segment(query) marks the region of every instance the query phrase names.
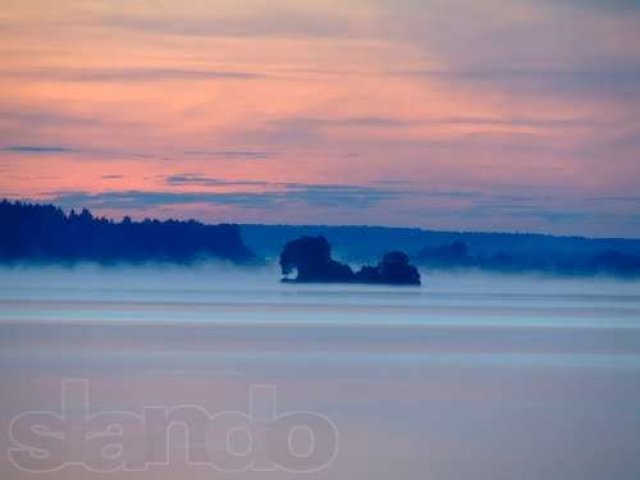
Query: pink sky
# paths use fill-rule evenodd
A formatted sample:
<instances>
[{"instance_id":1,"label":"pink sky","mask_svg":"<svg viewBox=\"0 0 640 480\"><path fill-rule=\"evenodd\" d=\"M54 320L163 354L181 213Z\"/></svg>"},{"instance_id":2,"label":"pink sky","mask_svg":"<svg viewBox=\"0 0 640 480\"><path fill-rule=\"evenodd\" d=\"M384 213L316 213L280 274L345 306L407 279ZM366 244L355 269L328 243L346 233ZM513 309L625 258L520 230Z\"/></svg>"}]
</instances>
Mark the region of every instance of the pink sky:
<instances>
[{"instance_id":1,"label":"pink sky","mask_svg":"<svg viewBox=\"0 0 640 480\"><path fill-rule=\"evenodd\" d=\"M607 236L640 236L640 50L640 8L636 1L558 0L353 0L188 1L164 0L113 2L85 0L4 0L0 15L0 196L48 201L70 208L88 207L98 213L113 216L195 217L201 220L276 223L378 224L446 229L512 230Z\"/></svg>"}]
</instances>

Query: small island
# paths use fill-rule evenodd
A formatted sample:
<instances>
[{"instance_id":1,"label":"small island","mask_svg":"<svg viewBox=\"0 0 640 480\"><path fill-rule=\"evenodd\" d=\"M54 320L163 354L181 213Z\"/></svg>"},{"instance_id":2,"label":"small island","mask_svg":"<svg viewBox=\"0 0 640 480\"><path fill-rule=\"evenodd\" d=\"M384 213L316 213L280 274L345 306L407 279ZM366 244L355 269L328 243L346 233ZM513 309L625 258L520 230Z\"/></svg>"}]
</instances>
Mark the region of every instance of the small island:
<instances>
[{"instance_id":1,"label":"small island","mask_svg":"<svg viewBox=\"0 0 640 480\"><path fill-rule=\"evenodd\" d=\"M331 258L331 246L324 236L304 236L286 243L281 253L279 260L284 282L301 283L348 283L371 284L404 285L419 286L421 282L420 274L417 268L409 263L409 256L403 252L395 251L384 254L382 260L375 266L364 266L355 273L350 266L339 262ZM295 278L290 277L295 272Z\"/></svg>"}]
</instances>

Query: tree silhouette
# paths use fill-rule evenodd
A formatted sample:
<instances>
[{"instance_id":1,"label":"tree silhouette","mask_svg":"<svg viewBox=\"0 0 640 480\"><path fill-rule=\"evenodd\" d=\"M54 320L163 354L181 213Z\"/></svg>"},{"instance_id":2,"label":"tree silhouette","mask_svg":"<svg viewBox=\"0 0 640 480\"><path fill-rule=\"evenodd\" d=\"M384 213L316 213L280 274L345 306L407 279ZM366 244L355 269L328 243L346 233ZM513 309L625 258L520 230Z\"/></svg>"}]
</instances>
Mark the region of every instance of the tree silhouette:
<instances>
[{"instance_id":1,"label":"tree silhouette","mask_svg":"<svg viewBox=\"0 0 640 480\"><path fill-rule=\"evenodd\" d=\"M280 266L286 282L311 283L309 282L328 283L336 282L345 283L360 283L406 285L420 285L420 275L417 269L409 264L409 258L405 253L396 251L386 253L380 263L376 266L364 266L355 274L350 267L331 258L331 246L324 236L313 237L309 236L304 236L286 243L280 255ZM298 275L293 279L289 277L295 271Z\"/></svg>"},{"instance_id":2,"label":"tree silhouette","mask_svg":"<svg viewBox=\"0 0 640 480\"><path fill-rule=\"evenodd\" d=\"M21 261L62 262L93 261L102 263L158 261L176 263L188 263L204 258L217 258L239 263L249 262L256 257L243 243L239 226L226 224L218 225L205 225L196 221L156 220L132 221L128 216L119 222L93 216L89 210L83 209L79 214L72 210L67 216L60 208L49 205L32 204L2 200L0 207L0 262L7 263Z\"/></svg>"}]
</instances>

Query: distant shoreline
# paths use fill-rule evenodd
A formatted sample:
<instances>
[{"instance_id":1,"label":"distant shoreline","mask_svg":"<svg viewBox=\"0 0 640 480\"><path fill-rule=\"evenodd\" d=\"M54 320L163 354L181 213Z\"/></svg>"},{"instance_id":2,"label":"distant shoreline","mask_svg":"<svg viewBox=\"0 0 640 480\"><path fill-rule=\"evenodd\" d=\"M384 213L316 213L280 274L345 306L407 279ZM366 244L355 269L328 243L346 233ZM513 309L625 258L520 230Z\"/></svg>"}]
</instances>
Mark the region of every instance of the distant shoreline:
<instances>
[{"instance_id":1,"label":"distant shoreline","mask_svg":"<svg viewBox=\"0 0 640 480\"><path fill-rule=\"evenodd\" d=\"M208 260L217 260L237 265L258 265L277 259L282 247L290 240L307 235L324 235L332 244L337 259L356 264L376 262L386 251L403 250L420 270L471 271L556 275L577 277L602 275L623 278L640 278L640 239L569 237L541 234L486 232L451 232L406 228L362 226L316 226L237 224L208 225L197 221L159 220L147 219L135 222L126 216L121 222L95 216L87 210L66 213L60 208L52 205L2 200L0 206L0 264L69 265L84 262L112 265L122 264L141 265L151 263L189 265Z\"/></svg>"}]
</instances>

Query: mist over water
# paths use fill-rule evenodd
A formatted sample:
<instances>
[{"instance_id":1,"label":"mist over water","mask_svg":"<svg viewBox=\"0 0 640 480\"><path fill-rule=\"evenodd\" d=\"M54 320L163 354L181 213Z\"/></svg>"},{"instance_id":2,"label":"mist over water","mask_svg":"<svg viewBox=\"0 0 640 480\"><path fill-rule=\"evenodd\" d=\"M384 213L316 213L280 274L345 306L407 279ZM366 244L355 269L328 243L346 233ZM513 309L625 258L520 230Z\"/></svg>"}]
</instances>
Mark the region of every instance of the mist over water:
<instances>
[{"instance_id":1,"label":"mist over water","mask_svg":"<svg viewBox=\"0 0 640 480\"><path fill-rule=\"evenodd\" d=\"M220 263L203 263L192 267L168 266L105 267L90 264L73 267L21 267L0 269L0 299L3 303L0 321L116 322L183 323L265 325L331 326L376 325L389 327L439 325L573 326L614 327L637 327L640 302L640 281L620 281L607 278L566 278L546 276L492 275L477 273L423 273L424 285L418 288L392 287L381 285L334 284L281 284L277 265L240 268Z\"/></svg>"},{"instance_id":2,"label":"mist over water","mask_svg":"<svg viewBox=\"0 0 640 480\"><path fill-rule=\"evenodd\" d=\"M591 279L427 273L422 288L348 285L281 285L276 266L248 270L216 264L204 264L193 267L103 267L93 266L1 269L0 274L0 373L6 389L0 401L3 433L12 416L27 409L57 410L62 378L84 378L90 381L92 405L102 409L138 410L148 404L198 404L213 412L227 409L246 410L250 385L267 384L278 388L278 409L316 411L330 418L340 432L340 447L336 461L317 473L249 472L247 478L314 478L338 480L385 480L391 477L441 479L482 479L635 480L640 472L640 282ZM178 458L169 465L144 472L109 473L109 478L239 478L191 465ZM105 478L73 467L47 475L54 479ZM2 460L0 476L9 480L33 477ZM0 447L5 448L9 439L3 434Z\"/></svg>"}]
</instances>

